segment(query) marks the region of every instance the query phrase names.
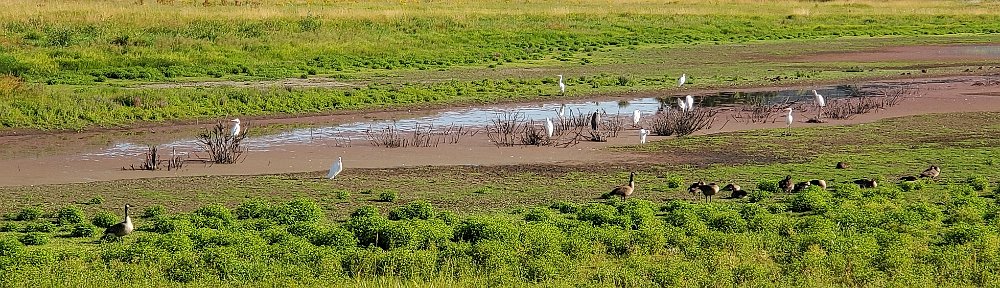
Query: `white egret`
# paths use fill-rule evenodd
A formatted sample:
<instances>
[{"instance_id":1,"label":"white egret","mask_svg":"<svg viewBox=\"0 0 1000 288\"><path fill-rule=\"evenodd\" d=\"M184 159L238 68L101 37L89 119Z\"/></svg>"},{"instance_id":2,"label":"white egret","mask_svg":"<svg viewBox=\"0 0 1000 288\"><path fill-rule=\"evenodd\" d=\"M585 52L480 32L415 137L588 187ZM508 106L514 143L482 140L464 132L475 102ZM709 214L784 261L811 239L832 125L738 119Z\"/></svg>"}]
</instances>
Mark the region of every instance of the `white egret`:
<instances>
[{"instance_id":1,"label":"white egret","mask_svg":"<svg viewBox=\"0 0 1000 288\"><path fill-rule=\"evenodd\" d=\"M633 127L638 127L638 123L640 122L641 114L642 113L638 110L634 110L633 115Z\"/></svg>"},{"instance_id":2,"label":"white egret","mask_svg":"<svg viewBox=\"0 0 1000 288\"><path fill-rule=\"evenodd\" d=\"M814 100L815 102L818 107L817 114L817 119L818 121L821 117L822 110L826 105L824 97L817 92L816 90L811 90L814 95Z\"/></svg>"},{"instance_id":3,"label":"white egret","mask_svg":"<svg viewBox=\"0 0 1000 288\"><path fill-rule=\"evenodd\" d=\"M557 112L560 119L565 118L566 115L564 114L566 113L565 110L566 105L562 103Z\"/></svg>"},{"instance_id":4,"label":"white egret","mask_svg":"<svg viewBox=\"0 0 1000 288\"><path fill-rule=\"evenodd\" d=\"M679 110L683 111L687 111L686 102L683 98L677 98L678 106L679 106Z\"/></svg>"},{"instance_id":5,"label":"white egret","mask_svg":"<svg viewBox=\"0 0 1000 288\"><path fill-rule=\"evenodd\" d=\"M680 87L684 84L686 83L686 74L682 74L682 75L678 80L678 87Z\"/></svg>"},{"instance_id":6,"label":"white egret","mask_svg":"<svg viewBox=\"0 0 1000 288\"><path fill-rule=\"evenodd\" d=\"M106 237L107 236L112 235L119 238L129 234L134 230L133 224L129 215L129 211L130 205L126 204L124 207L124 218L123 222L121 222L107 228L104 233Z\"/></svg>"},{"instance_id":7,"label":"white egret","mask_svg":"<svg viewBox=\"0 0 1000 288\"><path fill-rule=\"evenodd\" d=\"M330 169L328 174L326 176L327 179L334 179L343 169L342 157L338 157L337 161L333 163L333 164Z\"/></svg>"},{"instance_id":8,"label":"white egret","mask_svg":"<svg viewBox=\"0 0 1000 288\"><path fill-rule=\"evenodd\" d=\"M794 119L792 113L792 108L785 108L786 112L787 110L786 121L786 134L790 134L790 126L793 122Z\"/></svg>"},{"instance_id":9,"label":"white egret","mask_svg":"<svg viewBox=\"0 0 1000 288\"><path fill-rule=\"evenodd\" d=\"M554 128L553 122L548 118L546 118L545 128L547 137L550 138L553 136Z\"/></svg>"},{"instance_id":10,"label":"white egret","mask_svg":"<svg viewBox=\"0 0 1000 288\"><path fill-rule=\"evenodd\" d=\"M565 87L566 87L563 81L563 75L560 74L559 77L559 83L558 83L560 88L560 92L563 96L565 93Z\"/></svg>"},{"instance_id":11,"label":"white egret","mask_svg":"<svg viewBox=\"0 0 1000 288\"><path fill-rule=\"evenodd\" d=\"M686 102L686 107L689 111L693 111L694 109L694 100L692 96L691 95L687 95L685 98Z\"/></svg>"},{"instance_id":12,"label":"white egret","mask_svg":"<svg viewBox=\"0 0 1000 288\"><path fill-rule=\"evenodd\" d=\"M231 129L231 135L232 137L236 137L241 131L241 125L240 127L241 122L240 119L237 118L230 121L233 122L233 125Z\"/></svg>"},{"instance_id":13,"label":"white egret","mask_svg":"<svg viewBox=\"0 0 1000 288\"><path fill-rule=\"evenodd\" d=\"M649 133L649 131L645 129L640 129L639 132L640 140L640 144L644 144L647 142L646 140Z\"/></svg>"}]
</instances>

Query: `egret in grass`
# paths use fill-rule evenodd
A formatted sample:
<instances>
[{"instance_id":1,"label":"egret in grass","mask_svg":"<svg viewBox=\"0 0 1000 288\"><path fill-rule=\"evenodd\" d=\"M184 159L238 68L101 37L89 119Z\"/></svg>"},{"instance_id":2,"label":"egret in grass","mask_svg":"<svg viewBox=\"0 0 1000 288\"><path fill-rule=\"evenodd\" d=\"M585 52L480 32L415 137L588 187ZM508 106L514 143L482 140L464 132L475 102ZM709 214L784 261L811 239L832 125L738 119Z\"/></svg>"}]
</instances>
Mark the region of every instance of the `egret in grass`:
<instances>
[{"instance_id":1,"label":"egret in grass","mask_svg":"<svg viewBox=\"0 0 1000 288\"><path fill-rule=\"evenodd\" d=\"M822 110L826 105L824 97L817 92L816 90L812 90L812 92L814 96L814 101L815 103L818 107L817 114L817 118L815 119L819 120L821 117Z\"/></svg>"},{"instance_id":2,"label":"egret in grass","mask_svg":"<svg viewBox=\"0 0 1000 288\"><path fill-rule=\"evenodd\" d=\"M645 129L640 129L639 132L640 140L640 144L644 144L646 143L646 139L649 133L649 131Z\"/></svg>"},{"instance_id":3,"label":"egret in grass","mask_svg":"<svg viewBox=\"0 0 1000 288\"><path fill-rule=\"evenodd\" d=\"M694 109L694 100L692 96L693 95L687 95L685 98L686 103L686 107L688 110L689 111L693 111Z\"/></svg>"},{"instance_id":4,"label":"egret in grass","mask_svg":"<svg viewBox=\"0 0 1000 288\"><path fill-rule=\"evenodd\" d=\"M790 135L790 126L793 122L794 119L792 113L792 108L788 107L790 108L785 108L785 111L787 111L786 119L786 135Z\"/></svg>"},{"instance_id":5,"label":"egret in grass","mask_svg":"<svg viewBox=\"0 0 1000 288\"><path fill-rule=\"evenodd\" d=\"M678 80L678 87L680 87L684 84L686 83L687 77L686 79L686 74L682 74L682 75Z\"/></svg>"},{"instance_id":6,"label":"egret in grass","mask_svg":"<svg viewBox=\"0 0 1000 288\"><path fill-rule=\"evenodd\" d=\"M548 118L546 118L545 128L547 137L550 138L553 136L554 128L553 122Z\"/></svg>"},{"instance_id":7,"label":"egret in grass","mask_svg":"<svg viewBox=\"0 0 1000 288\"><path fill-rule=\"evenodd\" d=\"M560 74L559 77L559 84L561 96L565 94L565 87L566 87L563 81L563 75Z\"/></svg>"},{"instance_id":8,"label":"egret in grass","mask_svg":"<svg viewBox=\"0 0 1000 288\"><path fill-rule=\"evenodd\" d=\"M327 179L334 179L343 169L342 157L338 157L338 159L334 162L326 176Z\"/></svg>"},{"instance_id":9,"label":"egret in grass","mask_svg":"<svg viewBox=\"0 0 1000 288\"><path fill-rule=\"evenodd\" d=\"M641 116L641 112L638 110L634 110L633 115L633 127L638 127L638 125L640 121Z\"/></svg>"},{"instance_id":10,"label":"egret in grass","mask_svg":"<svg viewBox=\"0 0 1000 288\"><path fill-rule=\"evenodd\" d=\"M237 118L230 121L234 123L233 124L231 128L231 135L232 137L236 137L241 131L241 123L240 119Z\"/></svg>"}]
</instances>

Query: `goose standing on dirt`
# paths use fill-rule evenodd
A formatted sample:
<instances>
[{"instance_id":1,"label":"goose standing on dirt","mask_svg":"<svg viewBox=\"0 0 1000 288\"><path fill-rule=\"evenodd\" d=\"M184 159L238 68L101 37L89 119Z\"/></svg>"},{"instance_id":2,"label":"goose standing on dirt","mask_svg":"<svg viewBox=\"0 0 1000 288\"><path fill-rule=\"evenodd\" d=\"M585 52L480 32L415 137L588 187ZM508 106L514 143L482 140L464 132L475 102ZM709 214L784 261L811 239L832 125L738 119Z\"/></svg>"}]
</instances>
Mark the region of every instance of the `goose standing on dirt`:
<instances>
[{"instance_id":1,"label":"goose standing on dirt","mask_svg":"<svg viewBox=\"0 0 1000 288\"><path fill-rule=\"evenodd\" d=\"M552 138L554 130L554 126L552 121L548 118L546 118L545 129L547 137L548 138Z\"/></svg>"},{"instance_id":2,"label":"goose standing on dirt","mask_svg":"<svg viewBox=\"0 0 1000 288\"><path fill-rule=\"evenodd\" d=\"M814 101L817 106L818 106L817 115L816 119L819 120L821 117L822 110L826 105L824 97L817 92L816 90L812 90L812 92L814 96Z\"/></svg>"},{"instance_id":3,"label":"goose standing on dirt","mask_svg":"<svg viewBox=\"0 0 1000 288\"><path fill-rule=\"evenodd\" d=\"M686 76L686 72L685 74L681 74L683 75L678 79L678 87L680 87L685 84L687 79Z\"/></svg>"},{"instance_id":4,"label":"goose standing on dirt","mask_svg":"<svg viewBox=\"0 0 1000 288\"><path fill-rule=\"evenodd\" d=\"M610 193L610 195L620 195L623 201L634 192L634 177L635 173L630 171L629 181L627 185L619 186L615 187Z\"/></svg>"},{"instance_id":5,"label":"goose standing on dirt","mask_svg":"<svg viewBox=\"0 0 1000 288\"><path fill-rule=\"evenodd\" d=\"M127 235L131 233L134 229L133 224L129 215L129 211L130 205L126 204L124 207L124 218L122 222L116 224L109 227L104 231L105 237L114 236L119 238Z\"/></svg>"},{"instance_id":6,"label":"goose standing on dirt","mask_svg":"<svg viewBox=\"0 0 1000 288\"><path fill-rule=\"evenodd\" d=\"M327 175L326 176L327 179L334 179L343 169L342 157L338 157L337 161L334 162L331 167Z\"/></svg>"},{"instance_id":7,"label":"goose standing on dirt","mask_svg":"<svg viewBox=\"0 0 1000 288\"><path fill-rule=\"evenodd\" d=\"M686 107L688 111L694 111L694 100L692 95L687 95L685 98L686 103Z\"/></svg>"},{"instance_id":8,"label":"goose standing on dirt","mask_svg":"<svg viewBox=\"0 0 1000 288\"><path fill-rule=\"evenodd\" d=\"M705 196L706 202L710 202L712 197L712 196L716 195L719 191L719 186L715 183L711 183L709 184L700 186L699 188L704 196Z\"/></svg>"},{"instance_id":9,"label":"goose standing on dirt","mask_svg":"<svg viewBox=\"0 0 1000 288\"><path fill-rule=\"evenodd\" d=\"M634 110L633 115L633 127L638 127L638 125L640 121L641 116L641 112L638 110Z\"/></svg>"},{"instance_id":10,"label":"goose standing on dirt","mask_svg":"<svg viewBox=\"0 0 1000 288\"><path fill-rule=\"evenodd\" d=\"M649 131L643 128L639 130L640 142L640 144L645 144L646 142L647 137L649 133Z\"/></svg>"},{"instance_id":11,"label":"goose standing on dirt","mask_svg":"<svg viewBox=\"0 0 1000 288\"><path fill-rule=\"evenodd\" d=\"M786 123L786 135L790 135L790 125L793 123L794 119L792 113L792 108L784 108L787 113L785 121Z\"/></svg>"},{"instance_id":12,"label":"goose standing on dirt","mask_svg":"<svg viewBox=\"0 0 1000 288\"><path fill-rule=\"evenodd\" d=\"M787 175L783 180L779 181L778 185L780 189L786 193L791 193L794 188L794 184L793 183L791 175Z\"/></svg>"},{"instance_id":13,"label":"goose standing on dirt","mask_svg":"<svg viewBox=\"0 0 1000 288\"><path fill-rule=\"evenodd\" d=\"M694 194L697 192L702 185L704 185L706 184L702 181L692 183L688 188L688 192L693 196L697 194Z\"/></svg>"},{"instance_id":14,"label":"goose standing on dirt","mask_svg":"<svg viewBox=\"0 0 1000 288\"><path fill-rule=\"evenodd\" d=\"M241 123L240 119L236 118L237 119L229 120L234 123L233 124L231 128L231 136L234 137L238 136L241 131Z\"/></svg>"},{"instance_id":15,"label":"goose standing on dirt","mask_svg":"<svg viewBox=\"0 0 1000 288\"><path fill-rule=\"evenodd\" d=\"M594 131L598 130L600 121L600 115L597 111L593 112L591 119L591 127Z\"/></svg>"},{"instance_id":16,"label":"goose standing on dirt","mask_svg":"<svg viewBox=\"0 0 1000 288\"><path fill-rule=\"evenodd\" d=\"M561 95L565 95L565 87L566 87L563 81L563 75L560 74L559 77L559 83L560 91Z\"/></svg>"},{"instance_id":17,"label":"goose standing on dirt","mask_svg":"<svg viewBox=\"0 0 1000 288\"><path fill-rule=\"evenodd\" d=\"M920 175L921 178L930 178L934 179L938 177L940 174L940 168L936 166L930 166L929 168L923 171Z\"/></svg>"}]
</instances>

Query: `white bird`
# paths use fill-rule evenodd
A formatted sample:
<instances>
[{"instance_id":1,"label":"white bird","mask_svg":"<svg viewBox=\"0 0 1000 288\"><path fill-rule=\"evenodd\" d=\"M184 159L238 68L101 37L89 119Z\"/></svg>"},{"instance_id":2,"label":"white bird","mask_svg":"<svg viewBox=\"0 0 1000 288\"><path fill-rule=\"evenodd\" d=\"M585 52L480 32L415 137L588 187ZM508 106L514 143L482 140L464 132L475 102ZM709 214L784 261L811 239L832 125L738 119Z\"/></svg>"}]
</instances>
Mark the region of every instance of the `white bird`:
<instances>
[{"instance_id":1,"label":"white bird","mask_svg":"<svg viewBox=\"0 0 1000 288\"><path fill-rule=\"evenodd\" d=\"M817 106L821 107L825 107L826 105L825 101L822 95L818 94L819 93L815 90L811 90L814 95L814 100Z\"/></svg>"},{"instance_id":2,"label":"white bird","mask_svg":"<svg viewBox=\"0 0 1000 288\"><path fill-rule=\"evenodd\" d=\"M642 113L638 110L634 110L633 115L633 127L638 127L638 123L640 122L641 114Z\"/></svg>"},{"instance_id":3,"label":"white bird","mask_svg":"<svg viewBox=\"0 0 1000 288\"><path fill-rule=\"evenodd\" d=\"M644 144L646 143L646 139L649 133L649 131L645 129L640 129L639 132L640 140L640 144Z\"/></svg>"},{"instance_id":4,"label":"white bird","mask_svg":"<svg viewBox=\"0 0 1000 288\"><path fill-rule=\"evenodd\" d=\"M687 111L686 103L684 99L680 98L677 98L678 106L679 106L679 110L683 111Z\"/></svg>"},{"instance_id":5,"label":"white bird","mask_svg":"<svg viewBox=\"0 0 1000 288\"><path fill-rule=\"evenodd\" d=\"M565 109L566 105L562 103L557 112L559 118L565 118Z\"/></svg>"},{"instance_id":6,"label":"white bird","mask_svg":"<svg viewBox=\"0 0 1000 288\"><path fill-rule=\"evenodd\" d=\"M234 123L231 129L231 135L232 137L236 137L241 132L241 128L240 126L241 122L240 119L237 118L230 121Z\"/></svg>"},{"instance_id":7,"label":"white bird","mask_svg":"<svg viewBox=\"0 0 1000 288\"><path fill-rule=\"evenodd\" d=\"M545 128L547 137L550 138L553 136L554 128L553 122L548 118L546 118Z\"/></svg>"},{"instance_id":8,"label":"white bird","mask_svg":"<svg viewBox=\"0 0 1000 288\"><path fill-rule=\"evenodd\" d=\"M561 94L565 95L565 87L566 87L563 81L563 75L560 74L559 77L559 85Z\"/></svg>"},{"instance_id":9,"label":"white bird","mask_svg":"<svg viewBox=\"0 0 1000 288\"><path fill-rule=\"evenodd\" d=\"M678 80L678 87L680 87L684 84L686 83L686 74L682 74L682 75Z\"/></svg>"},{"instance_id":10,"label":"white bird","mask_svg":"<svg viewBox=\"0 0 1000 288\"><path fill-rule=\"evenodd\" d=\"M689 111L693 111L694 109L694 100L692 96L691 95L687 95L685 99L686 101L686 107Z\"/></svg>"},{"instance_id":11,"label":"white bird","mask_svg":"<svg viewBox=\"0 0 1000 288\"><path fill-rule=\"evenodd\" d=\"M786 112L787 110L786 121L786 134L788 134L789 129L790 131L790 126L793 122L792 108L785 108Z\"/></svg>"},{"instance_id":12,"label":"white bird","mask_svg":"<svg viewBox=\"0 0 1000 288\"><path fill-rule=\"evenodd\" d=\"M333 179L343 170L342 157L338 157L337 161L333 163L326 177L328 179Z\"/></svg>"}]
</instances>

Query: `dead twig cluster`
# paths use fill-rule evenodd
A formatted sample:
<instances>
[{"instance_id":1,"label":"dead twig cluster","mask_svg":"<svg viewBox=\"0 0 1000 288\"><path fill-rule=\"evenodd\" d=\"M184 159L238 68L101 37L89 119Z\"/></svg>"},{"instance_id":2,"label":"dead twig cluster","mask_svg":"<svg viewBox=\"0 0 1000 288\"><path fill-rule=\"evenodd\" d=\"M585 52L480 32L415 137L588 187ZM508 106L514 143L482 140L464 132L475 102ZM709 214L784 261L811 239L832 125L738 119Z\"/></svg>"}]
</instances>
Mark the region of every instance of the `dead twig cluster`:
<instances>
[{"instance_id":1,"label":"dead twig cluster","mask_svg":"<svg viewBox=\"0 0 1000 288\"><path fill-rule=\"evenodd\" d=\"M746 97L743 104L735 108L735 112L732 117L736 122L745 124L756 123L766 123L770 121L773 122L780 113L783 108L788 106L788 99L782 103L778 104L770 104L766 95L753 94Z\"/></svg>"},{"instance_id":2,"label":"dead twig cluster","mask_svg":"<svg viewBox=\"0 0 1000 288\"><path fill-rule=\"evenodd\" d=\"M474 135L479 131L467 129L461 126L451 125L443 129L436 129L433 125L429 125L422 127L419 125L415 126L413 130L409 131L409 137L408 138L403 135L405 132L399 128L395 122L392 125L377 129L370 127L364 131L366 139L374 146L379 147L392 148L415 147L437 147L442 143L451 144L455 144L459 142L463 136L470 135ZM350 145L349 138L346 145Z\"/></svg>"},{"instance_id":3,"label":"dead twig cluster","mask_svg":"<svg viewBox=\"0 0 1000 288\"><path fill-rule=\"evenodd\" d=\"M244 128L238 134L234 135L230 132L227 125L220 121L211 129L198 135L198 141L203 150L209 155L205 161L221 164L232 164L240 161L245 158L246 148L241 145L246 136L249 129L249 125L244 125Z\"/></svg>"},{"instance_id":4,"label":"dead twig cluster","mask_svg":"<svg viewBox=\"0 0 1000 288\"><path fill-rule=\"evenodd\" d=\"M714 109L698 107L691 111L669 110L656 114L650 121L651 130L652 134L660 136L672 136L670 135L684 136L689 135L699 130L711 128L718 111Z\"/></svg>"},{"instance_id":5,"label":"dead twig cluster","mask_svg":"<svg viewBox=\"0 0 1000 288\"><path fill-rule=\"evenodd\" d=\"M906 87L895 87L891 88L884 88L873 91L860 91L860 96L839 99L828 101L828 105L822 110L824 117L832 119L849 119L857 115L863 114L895 106L903 101L916 95L917 91L914 89Z\"/></svg>"},{"instance_id":6,"label":"dead twig cluster","mask_svg":"<svg viewBox=\"0 0 1000 288\"><path fill-rule=\"evenodd\" d=\"M168 171L181 169L185 163L185 159L176 153L176 149L172 149L170 158L162 159L158 152L158 147L154 145L149 145L147 151L144 155L144 161L137 167L131 164L129 168L123 167L122 170L145 170L150 171L161 170L164 165Z\"/></svg>"}]
</instances>

